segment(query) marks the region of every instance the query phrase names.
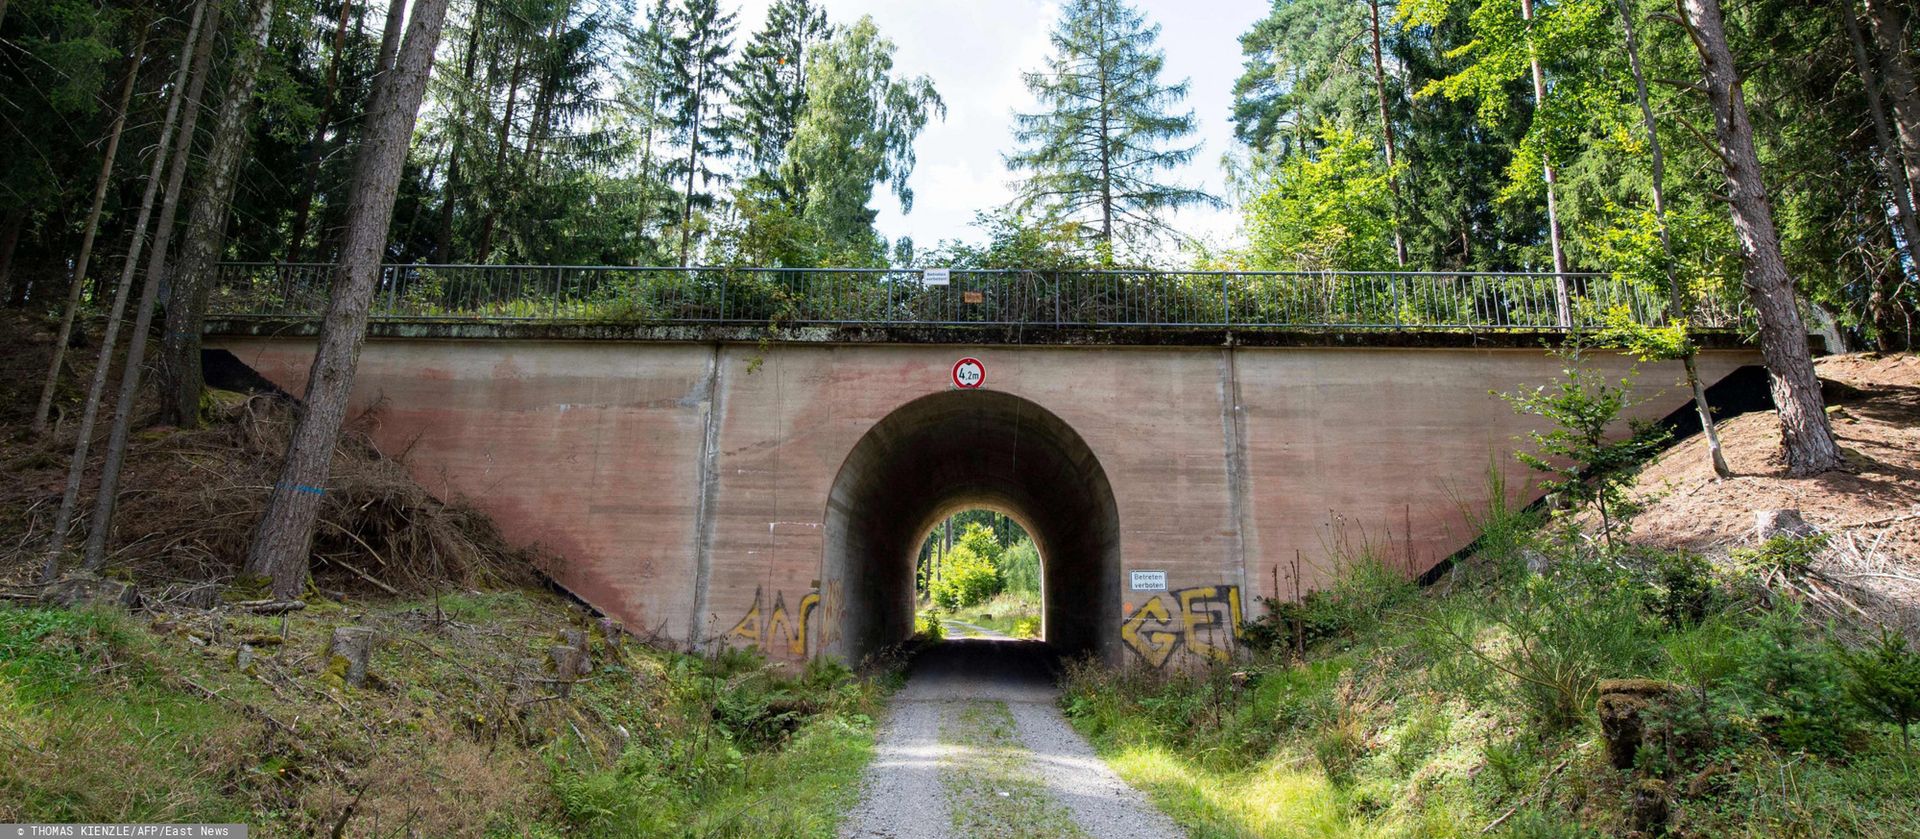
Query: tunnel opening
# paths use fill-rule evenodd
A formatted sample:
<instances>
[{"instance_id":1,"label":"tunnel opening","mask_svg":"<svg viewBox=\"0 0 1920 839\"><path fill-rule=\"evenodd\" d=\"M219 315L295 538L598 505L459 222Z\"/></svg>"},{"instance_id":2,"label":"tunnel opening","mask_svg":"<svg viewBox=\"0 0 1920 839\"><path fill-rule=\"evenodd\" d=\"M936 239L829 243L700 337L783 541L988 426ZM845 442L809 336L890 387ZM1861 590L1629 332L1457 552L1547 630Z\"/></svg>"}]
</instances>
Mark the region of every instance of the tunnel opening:
<instances>
[{"instance_id":1,"label":"tunnel opening","mask_svg":"<svg viewBox=\"0 0 1920 839\"><path fill-rule=\"evenodd\" d=\"M945 638L1003 638L1044 640L1042 558L1023 522L1007 511L973 507L939 521L922 539L916 555L916 631L938 624Z\"/></svg>"},{"instance_id":2,"label":"tunnel opening","mask_svg":"<svg viewBox=\"0 0 1920 839\"><path fill-rule=\"evenodd\" d=\"M824 517L822 652L853 663L913 634L918 562L928 531L955 514L974 509L997 511L1022 525L1041 559L1042 638L1061 653L1115 657L1120 616L1120 534L1117 507L1105 472L1086 442L1064 421L1032 401L998 391L958 390L925 396L901 406L875 424L852 449L834 480Z\"/></svg>"}]
</instances>

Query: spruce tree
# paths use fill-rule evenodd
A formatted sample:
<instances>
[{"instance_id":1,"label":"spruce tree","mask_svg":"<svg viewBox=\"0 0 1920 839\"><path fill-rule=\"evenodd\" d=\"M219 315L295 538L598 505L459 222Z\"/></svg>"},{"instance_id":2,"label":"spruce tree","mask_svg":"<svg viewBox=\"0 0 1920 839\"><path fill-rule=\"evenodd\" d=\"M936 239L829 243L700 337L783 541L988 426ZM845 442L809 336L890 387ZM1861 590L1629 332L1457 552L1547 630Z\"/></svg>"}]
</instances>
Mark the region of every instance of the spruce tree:
<instances>
[{"instance_id":1,"label":"spruce tree","mask_svg":"<svg viewBox=\"0 0 1920 839\"><path fill-rule=\"evenodd\" d=\"M779 170L807 102L807 53L812 47L825 41L830 32L825 12L809 0L778 0L769 9L765 26L754 34L743 51L736 73L739 80L737 129L743 143L743 155L752 175L771 175Z\"/></svg>"},{"instance_id":2,"label":"spruce tree","mask_svg":"<svg viewBox=\"0 0 1920 839\"><path fill-rule=\"evenodd\" d=\"M1196 130L1192 110L1173 114L1172 110L1188 93L1187 81L1167 86L1159 80L1165 57L1155 46L1160 29L1123 0L1071 0L1051 36L1054 53L1043 70L1024 74L1025 82L1044 108L1040 113L1017 115L1017 139L1023 148L1005 159L1010 169L1031 173L1019 187L1022 210L1042 209L1069 217L1092 217L1096 239L1109 255L1116 231L1165 229L1164 212L1188 206L1219 204L1217 199L1203 191L1162 181L1164 172L1192 160L1198 145L1174 145Z\"/></svg>"},{"instance_id":3,"label":"spruce tree","mask_svg":"<svg viewBox=\"0 0 1920 839\"><path fill-rule=\"evenodd\" d=\"M670 180L681 185L679 258L682 265L691 264L693 210L713 206L712 184L726 180L714 167L715 160L731 155L734 127L724 107L736 85L730 64L737 13L721 14L717 0L681 0L669 19L659 23L665 35L660 100L667 117L667 131L673 151L664 168Z\"/></svg>"}]
</instances>

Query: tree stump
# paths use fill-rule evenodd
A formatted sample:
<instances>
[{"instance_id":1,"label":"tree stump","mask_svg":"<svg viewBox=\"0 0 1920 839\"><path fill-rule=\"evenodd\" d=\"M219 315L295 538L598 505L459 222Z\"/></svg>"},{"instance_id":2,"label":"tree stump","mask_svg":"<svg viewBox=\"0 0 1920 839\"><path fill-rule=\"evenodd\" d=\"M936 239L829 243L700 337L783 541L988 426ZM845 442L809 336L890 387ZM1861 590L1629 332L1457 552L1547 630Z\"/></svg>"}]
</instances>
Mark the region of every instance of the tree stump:
<instances>
[{"instance_id":1,"label":"tree stump","mask_svg":"<svg viewBox=\"0 0 1920 839\"><path fill-rule=\"evenodd\" d=\"M1634 785L1631 807L1631 822L1635 831L1642 836L1654 837L1666 835L1671 813L1668 783L1657 779L1643 779Z\"/></svg>"},{"instance_id":2,"label":"tree stump","mask_svg":"<svg viewBox=\"0 0 1920 839\"><path fill-rule=\"evenodd\" d=\"M1616 769L1624 770L1633 768L1635 757L1644 740L1646 732L1645 714L1655 703L1665 700L1673 691L1673 685L1650 679L1616 679L1599 682L1597 710L1610 764Z\"/></svg>"},{"instance_id":3,"label":"tree stump","mask_svg":"<svg viewBox=\"0 0 1920 839\"><path fill-rule=\"evenodd\" d=\"M621 651L623 646L625 632L623 624L619 621L606 617L601 617L598 622L607 650L617 656Z\"/></svg>"},{"instance_id":4,"label":"tree stump","mask_svg":"<svg viewBox=\"0 0 1920 839\"><path fill-rule=\"evenodd\" d=\"M1779 509L1755 511L1755 534L1757 539L1764 542L1777 536L1798 537L1809 536L1816 532L1816 528L1806 521L1799 510L1795 509Z\"/></svg>"},{"instance_id":5,"label":"tree stump","mask_svg":"<svg viewBox=\"0 0 1920 839\"><path fill-rule=\"evenodd\" d=\"M370 657L375 645L376 635L373 628L350 626L335 628L330 644L328 669L329 674L340 679L347 687L360 687L365 683Z\"/></svg>"},{"instance_id":6,"label":"tree stump","mask_svg":"<svg viewBox=\"0 0 1920 839\"><path fill-rule=\"evenodd\" d=\"M130 610L140 605L140 596L137 587L127 583L98 577L88 574L75 574L60 578L43 592L42 599L46 602L69 608L96 606L107 606Z\"/></svg>"}]
</instances>

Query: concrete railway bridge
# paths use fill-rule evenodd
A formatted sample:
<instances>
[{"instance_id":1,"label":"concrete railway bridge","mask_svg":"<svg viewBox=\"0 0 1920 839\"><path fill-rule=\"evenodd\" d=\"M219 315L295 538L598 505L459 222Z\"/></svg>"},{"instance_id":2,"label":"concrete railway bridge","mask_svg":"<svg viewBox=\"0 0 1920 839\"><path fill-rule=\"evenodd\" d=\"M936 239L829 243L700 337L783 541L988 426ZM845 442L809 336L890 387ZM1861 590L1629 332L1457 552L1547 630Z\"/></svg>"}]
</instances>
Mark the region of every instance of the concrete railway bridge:
<instances>
[{"instance_id":1,"label":"concrete railway bridge","mask_svg":"<svg viewBox=\"0 0 1920 839\"><path fill-rule=\"evenodd\" d=\"M1336 579L1341 552L1367 545L1412 576L1427 572L1472 541L1467 512L1488 502L1490 465L1527 501L1533 481L1510 455L1533 426L1495 394L1551 381L1561 365L1544 347L1616 306L1649 323L1666 319L1665 303L1608 277L1509 274L1220 274L1164 272L767 271L528 266L394 266L386 269L353 391L356 411L378 404L376 443L406 460L424 486L487 511L510 539L557 555L556 581L628 626L695 643L755 644L777 657L860 657L912 633L916 548L934 523L965 508L993 508L1023 524L1043 554L1044 637L1065 650L1162 665L1230 653L1239 621L1258 612L1261 598L1290 598ZM206 342L296 396L305 386L326 285L326 266L227 265ZM1758 353L1741 341L1737 315L1697 308L1690 316L1709 327L1699 368L1717 398L1751 390ZM1639 416L1684 415L1688 399L1677 364L1647 364L1639 380ZM1624 375L1631 360L1603 352L1591 364Z\"/></svg>"}]
</instances>

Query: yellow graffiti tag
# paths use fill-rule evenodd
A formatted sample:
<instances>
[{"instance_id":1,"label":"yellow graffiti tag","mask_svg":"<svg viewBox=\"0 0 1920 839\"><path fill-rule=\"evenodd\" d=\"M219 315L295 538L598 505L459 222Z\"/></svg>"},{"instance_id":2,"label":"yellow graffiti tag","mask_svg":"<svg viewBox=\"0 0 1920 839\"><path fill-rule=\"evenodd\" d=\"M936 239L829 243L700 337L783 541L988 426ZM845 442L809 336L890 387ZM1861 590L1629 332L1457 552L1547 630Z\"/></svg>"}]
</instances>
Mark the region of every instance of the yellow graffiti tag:
<instances>
[{"instance_id":1,"label":"yellow graffiti tag","mask_svg":"<svg viewBox=\"0 0 1920 839\"><path fill-rule=\"evenodd\" d=\"M796 657L804 657L808 654L809 624L811 616L822 600L819 592L809 592L799 600L797 615L790 615L784 601L784 592L777 592L771 612L763 612L763 592L757 588L753 604L738 623L727 633L727 637L770 650L777 644L784 644L789 654Z\"/></svg>"},{"instance_id":2,"label":"yellow graffiti tag","mask_svg":"<svg viewBox=\"0 0 1920 839\"><path fill-rule=\"evenodd\" d=\"M1156 594L1121 625L1121 635L1123 642L1152 666L1157 668L1163 666L1179 644L1179 635L1163 628L1142 632L1143 627L1150 621L1155 622L1166 628L1171 622L1171 616L1161 598Z\"/></svg>"},{"instance_id":3,"label":"yellow graffiti tag","mask_svg":"<svg viewBox=\"0 0 1920 839\"><path fill-rule=\"evenodd\" d=\"M1171 611L1161 595L1154 595L1136 610L1127 607L1130 613L1121 626L1121 640L1152 667L1163 667L1183 645L1194 655L1213 660L1225 660L1231 657L1235 643L1241 632L1242 612L1238 587L1233 585L1214 585L1180 589L1169 593L1178 612Z\"/></svg>"}]
</instances>

